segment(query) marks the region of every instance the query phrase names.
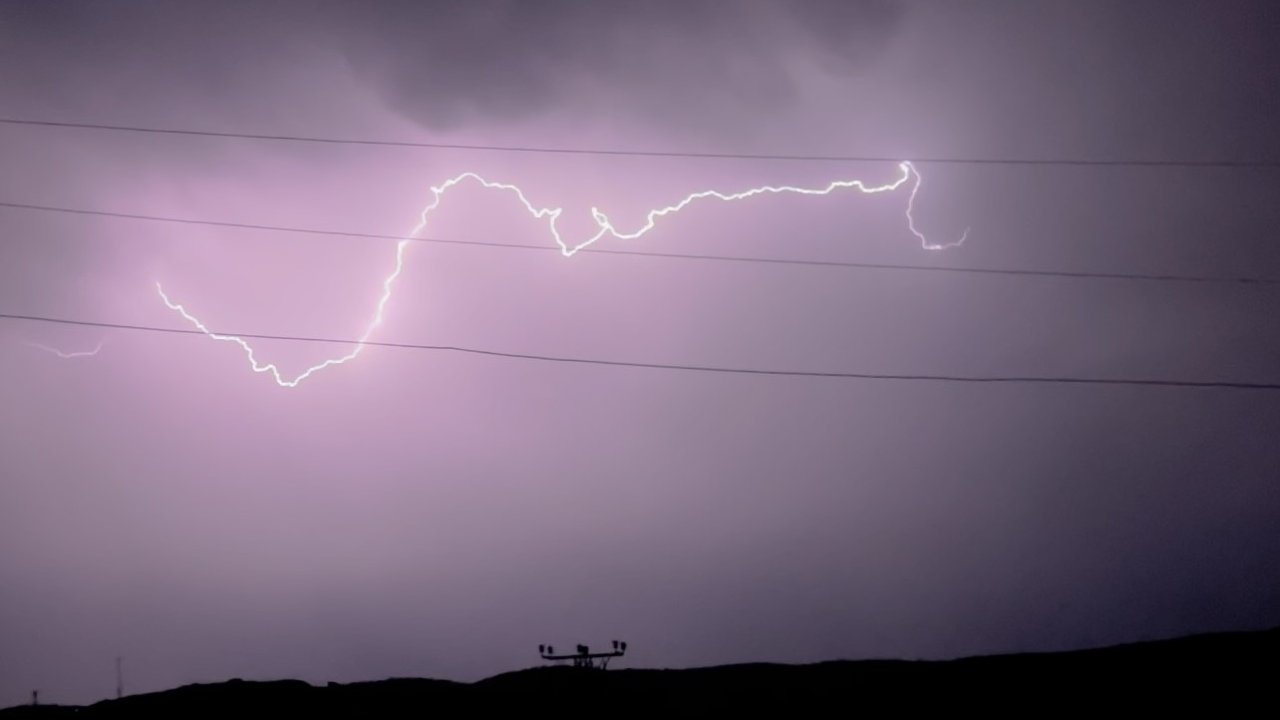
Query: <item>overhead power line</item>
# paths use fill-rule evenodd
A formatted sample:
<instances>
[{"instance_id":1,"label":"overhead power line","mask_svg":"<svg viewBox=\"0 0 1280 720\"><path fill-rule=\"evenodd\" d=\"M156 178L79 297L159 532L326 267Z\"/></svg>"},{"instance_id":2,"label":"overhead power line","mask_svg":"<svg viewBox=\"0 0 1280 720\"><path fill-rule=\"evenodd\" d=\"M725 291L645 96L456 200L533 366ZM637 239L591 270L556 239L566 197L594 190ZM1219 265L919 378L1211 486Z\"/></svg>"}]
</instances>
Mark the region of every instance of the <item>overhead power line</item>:
<instances>
[{"instance_id":1,"label":"overhead power line","mask_svg":"<svg viewBox=\"0 0 1280 720\"><path fill-rule=\"evenodd\" d=\"M882 263L797 259L608 249L591 246L578 251L584 253L633 256L673 259L898 271L954 273L1165 282L1227 284L1280 285L1280 279L1253 277L1206 276L1165 273L1138 273L998 268L948 267ZM213 220L110 211L81 208L0 201L1 208L157 222L327 236L400 241L407 238L396 235ZM412 237L414 242L560 252L557 246L429 237Z\"/></svg>"},{"instance_id":2,"label":"overhead power line","mask_svg":"<svg viewBox=\"0 0 1280 720\"><path fill-rule=\"evenodd\" d=\"M0 118L0 124L170 135L326 144L543 154L782 161L800 161L862 163L899 162L907 158L916 163L979 165L1155 167L1200 168L1280 168L1280 160L1170 159L1119 159L984 157L930 156L910 158L864 155L806 154L776 154L639 150L608 148L577 148L511 145L443 143L382 139L325 137L306 135L253 133L178 128L70 122L16 118Z\"/></svg>"},{"instance_id":3,"label":"overhead power line","mask_svg":"<svg viewBox=\"0 0 1280 720\"><path fill-rule=\"evenodd\" d=\"M1280 383L1131 378L1093 378L1062 376L977 376L930 374L902 374L764 369L614 360L509 352L450 345L437 345L315 337L250 333L225 333L218 330L217 335L233 335L240 338L252 339L367 346L443 352L552 363L723 374L820 378L987 384L1053 384L1111 386L1146 386L1150 387L1255 390L1280 390ZM201 330L93 321L35 315L0 313L0 319L112 329L186 335L206 335Z\"/></svg>"}]
</instances>

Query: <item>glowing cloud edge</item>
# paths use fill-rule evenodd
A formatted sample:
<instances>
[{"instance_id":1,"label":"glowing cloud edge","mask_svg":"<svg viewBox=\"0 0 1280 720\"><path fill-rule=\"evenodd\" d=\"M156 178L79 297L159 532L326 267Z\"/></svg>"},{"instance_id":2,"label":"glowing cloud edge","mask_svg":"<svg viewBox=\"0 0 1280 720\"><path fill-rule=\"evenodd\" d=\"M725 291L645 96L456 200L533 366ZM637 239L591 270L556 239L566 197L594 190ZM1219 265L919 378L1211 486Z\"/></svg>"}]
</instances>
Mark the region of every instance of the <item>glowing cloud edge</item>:
<instances>
[{"instance_id":1,"label":"glowing cloud edge","mask_svg":"<svg viewBox=\"0 0 1280 720\"><path fill-rule=\"evenodd\" d=\"M420 211L418 222L405 237L397 242L394 269L382 282L382 291L372 320L350 352L311 367L291 379L285 379L277 365L258 361L253 347L241 337L213 332L181 304L169 299L160 282L156 283L157 292L166 306L179 314L200 331L212 339L236 344L243 350L254 372L270 374L278 386L292 389L321 370L353 360L361 354L368 340L383 321L385 308L392 295L395 283L403 270L405 249L424 229L430 214L438 208L446 192L467 181L472 181L485 188L512 193L535 219L547 219L549 230L564 257L570 257L607 235L620 240L636 240L654 228L659 218L676 213L698 200L712 198L724 201L736 201L767 194L829 195L839 190L854 189L865 195L895 191L914 177L905 211L909 230L925 250L939 250L962 245L968 237L968 228L957 241L949 243L932 243L916 226L913 214L915 200L922 183L922 176L911 162L900 162L901 177L884 185L868 186L863 180L835 180L824 187L762 186L735 193L708 190L690 194L676 204L648 211L644 225L632 232L619 232L605 214L593 206L590 213L599 227L596 233L580 243L570 246L561 236L557 223L564 208L538 208L531 203L523 191L515 185L487 180L474 172L465 172L431 188L433 200Z\"/></svg>"}]
</instances>

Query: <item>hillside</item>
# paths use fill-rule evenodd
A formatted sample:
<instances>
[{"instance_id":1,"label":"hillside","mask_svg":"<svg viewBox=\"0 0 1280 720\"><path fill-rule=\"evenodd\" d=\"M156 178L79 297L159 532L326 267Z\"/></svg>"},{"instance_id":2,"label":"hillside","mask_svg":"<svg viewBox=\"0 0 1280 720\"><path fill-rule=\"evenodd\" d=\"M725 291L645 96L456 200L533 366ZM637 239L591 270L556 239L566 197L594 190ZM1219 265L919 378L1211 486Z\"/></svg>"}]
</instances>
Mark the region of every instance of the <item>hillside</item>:
<instances>
[{"instance_id":1,"label":"hillside","mask_svg":"<svg viewBox=\"0 0 1280 720\"><path fill-rule=\"evenodd\" d=\"M1071 652L976 657L949 661L838 661L804 665L754 664L678 670L583 670L564 667L544 667L503 674L470 684L424 679L402 679L318 686L292 680L261 682L232 680L104 701L88 706L19 706L0 711L0 720L51 719L238 717L421 717L440 711L514 710L529 715L587 712L626 713L642 709L684 713L735 708L826 709L843 712L954 709L1041 712L1069 708L1100 710L1226 710L1267 701L1280 645L1280 629L1259 632L1216 634Z\"/></svg>"}]
</instances>

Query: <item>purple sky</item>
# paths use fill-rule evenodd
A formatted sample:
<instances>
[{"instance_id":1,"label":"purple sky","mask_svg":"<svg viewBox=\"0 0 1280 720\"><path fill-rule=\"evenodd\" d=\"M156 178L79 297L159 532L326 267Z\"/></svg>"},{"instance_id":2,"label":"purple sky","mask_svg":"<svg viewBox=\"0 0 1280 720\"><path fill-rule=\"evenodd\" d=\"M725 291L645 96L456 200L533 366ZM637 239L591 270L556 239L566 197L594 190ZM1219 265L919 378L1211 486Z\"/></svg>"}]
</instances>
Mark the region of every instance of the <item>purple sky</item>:
<instances>
[{"instance_id":1,"label":"purple sky","mask_svg":"<svg viewBox=\"0 0 1280 720\"><path fill-rule=\"evenodd\" d=\"M234 677L348 681L406 675L470 679L534 664L536 645L629 641L631 667L1047 650L1280 623L1279 397L1264 392L1080 386L992 386L710 375L540 363L378 348L289 390L250 370L238 348L205 338L0 322L0 707L25 700L90 701L112 694L118 654L131 692ZM789 154L1275 160L1280 153L1272 122L1280 111L1280 12L1272 2L1071 2L510 2L462 3L0 2L0 116L247 132L478 143ZM1277 288L795 267L414 244L376 339L637 361L886 373L1065 375L1280 381ZM1280 277L1276 171L940 165L920 164L919 228L943 240L973 228L963 248L925 252L904 223L905 194L767 198L690 207L627 249L945 266ZM594 205L626 229L694 190L895 178L894 165L534 155L301 144L0 126L0 201L390 234L408 232L435 184L466 170L522 186L536 204L563 207L566 235L589 233ZM0 312L183 327L155 294L155 281L216 329L357 338L394 261L394 242L176 225L0 209ZM544 227L508 197L472 188L451 192L426 232L434 237L553 244ZM259 353L292 375L335 354L334 346L263 341ZM97 356L61 359L30 344L91 351Z\"/></svg>"}]
</instances>

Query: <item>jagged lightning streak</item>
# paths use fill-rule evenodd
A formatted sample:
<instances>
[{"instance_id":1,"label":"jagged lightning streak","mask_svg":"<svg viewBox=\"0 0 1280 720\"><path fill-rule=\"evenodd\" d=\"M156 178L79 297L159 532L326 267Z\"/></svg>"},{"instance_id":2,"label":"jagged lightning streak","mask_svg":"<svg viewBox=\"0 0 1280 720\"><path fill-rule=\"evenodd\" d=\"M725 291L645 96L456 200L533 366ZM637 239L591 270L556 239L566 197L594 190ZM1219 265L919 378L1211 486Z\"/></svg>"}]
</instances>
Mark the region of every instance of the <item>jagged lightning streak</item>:
<instances>
[{"instance_id":1,"label":"jagged lightning streak","mask_svg":"<svg viewBox=\"0 0 1280 720\"><path fill-rule=\"evenodd\" d=\"M40 343L28 341L24 344L55 355L60 358L67 359L96 356L103 347L103 342L99 341L93 349L88 351L79 351L65 352L57 348Z\"/></svg>"},{"instance_id":2,"label":"jagged lightning streak","mask_svg":"<svg viewBox=\"0 0 1280 720\"><path fill-rule=\"evenodd\" d=\"M593 235L574 245L566 244L557 224L564 208L537 208L518 186L488 180L473 172L463 173L431 188L433 199L420 213L418 222L405 237L397 242L394 269L384 280L373 318L349 353L311 367L291 379L286 379L274 363L261 363L257 358L254 348L241 337L215 333L182 305L171 300L157 281L156 288L165 305L178 313L207 336L215 340L234 343L243 350L254 372L270 374L279 386L293 388L319 371L331 366L342 364L359 356L372 334L381 324L396 281L403 271L405 249L424 229L431 213L438 208L445 194L452 188L470 180L484 188L512 193L536 220L547 219L549 230L564 257L570 257L607 235L620 240L635 240L653 229L658 219L678 212L698 200L713 198L724 201L736 201L766 194L828 195L839 190L855 189L864 194L874 194L894 191L913 179L905 211L910 233L919 240L923 249L938 250L961 245L967 238L967 228L958 240L948 243L933 243L917 229L913 214L915 201L922 183L920 172L909 161L898 164L901 174L897 179L883 185L871 186L860 180L837 180L817 189L789 186L763 186L735 193L727 193L711 190L690 194L676 204L649 211L644 224L632 232L620 232L599 208L591 207L591 215L599 227Z\"/></svg>"}]
</instances>

